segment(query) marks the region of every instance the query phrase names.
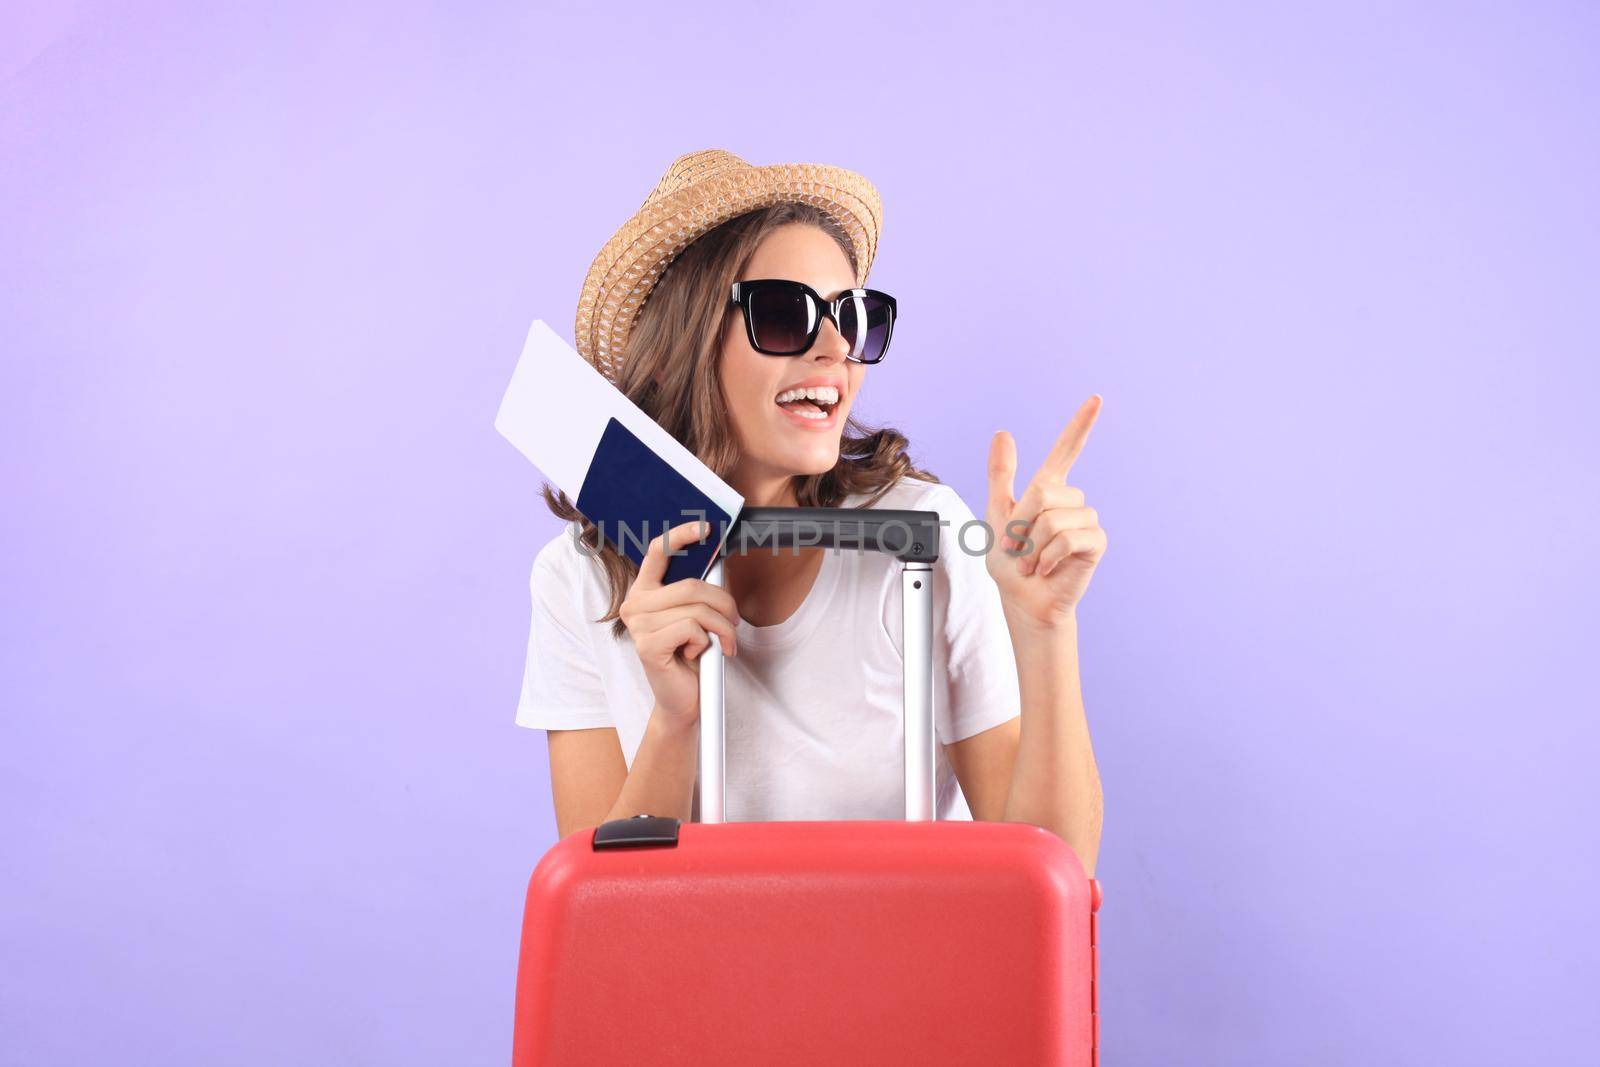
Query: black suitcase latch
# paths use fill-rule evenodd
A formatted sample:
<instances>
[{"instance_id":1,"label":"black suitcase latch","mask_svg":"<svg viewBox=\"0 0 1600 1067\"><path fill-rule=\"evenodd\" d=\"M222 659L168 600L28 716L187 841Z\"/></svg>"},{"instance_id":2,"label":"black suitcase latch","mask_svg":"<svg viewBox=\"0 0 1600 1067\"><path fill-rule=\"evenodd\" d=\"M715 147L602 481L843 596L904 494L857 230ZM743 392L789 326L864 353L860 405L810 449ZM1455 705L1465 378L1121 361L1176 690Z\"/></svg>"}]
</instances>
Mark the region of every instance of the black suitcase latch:
<instances>
[{"instance_id":1,"label":"black suitcase latch","mask_svg":"<svg viewBox=\"0 0 1600 1067\"><path fill-rule=\"evenodd\" d=\"M680 819L642 814L629 818L612 820L601 824L594 830L593 850L650 847L675 847L678 843Z\"/></svg>"}]
</instances>

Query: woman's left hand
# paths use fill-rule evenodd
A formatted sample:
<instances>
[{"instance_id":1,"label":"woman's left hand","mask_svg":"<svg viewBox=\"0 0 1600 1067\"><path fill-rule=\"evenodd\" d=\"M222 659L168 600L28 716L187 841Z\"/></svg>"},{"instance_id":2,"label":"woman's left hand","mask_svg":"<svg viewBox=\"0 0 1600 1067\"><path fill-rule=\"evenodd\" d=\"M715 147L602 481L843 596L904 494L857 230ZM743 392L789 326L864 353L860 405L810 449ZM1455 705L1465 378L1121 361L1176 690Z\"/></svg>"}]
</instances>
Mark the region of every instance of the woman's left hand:
<instances>
[{"instance_id":1,"label":"woman's left hand","mask_svg":"<svg viewBox=\"0 0 1600 1067\"><path fill-rule=\"evenodd\" d=\"M992 442L988 466L989 493L986 517L994 538L986 559L987 569L998 585L1007 615L1031 627L1048 628L1070 622L1108 543L1095 509L1085 506L1083 491L1065 484L1070 469L1084 446L1103 402L1100 394L1092 395L1073 416L1019 499L1014 496L1014 479L1017 462L1015 441L1007 430L997 432Z\"/></svg>"}]
</instances>

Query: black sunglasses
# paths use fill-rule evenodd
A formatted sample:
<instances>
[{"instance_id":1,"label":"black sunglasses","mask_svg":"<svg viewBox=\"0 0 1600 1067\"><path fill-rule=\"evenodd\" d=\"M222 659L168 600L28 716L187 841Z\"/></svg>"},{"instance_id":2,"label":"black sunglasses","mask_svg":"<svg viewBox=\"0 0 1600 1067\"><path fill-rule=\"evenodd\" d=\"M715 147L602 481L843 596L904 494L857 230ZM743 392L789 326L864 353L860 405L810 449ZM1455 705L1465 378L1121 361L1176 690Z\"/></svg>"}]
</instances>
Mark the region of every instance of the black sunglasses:
<instances>
[{"instance_id":1,"label":"black sunglasses","mask_svg":"<svg viewBox=\"0 0 1600 1067\"><path fill-rule=\"evenodd\" d=\"M823 318L828 318L851 347L848 359L869 365L881 361L888 349L897 310L896 298L880 291L860 288L846 290L830 302L804 283L785 279L765 279L733 282L730 302L741 307L751 347L763 354L777 356L797 356L809 350L818 335Z\"/></svg>"}]
</instances>

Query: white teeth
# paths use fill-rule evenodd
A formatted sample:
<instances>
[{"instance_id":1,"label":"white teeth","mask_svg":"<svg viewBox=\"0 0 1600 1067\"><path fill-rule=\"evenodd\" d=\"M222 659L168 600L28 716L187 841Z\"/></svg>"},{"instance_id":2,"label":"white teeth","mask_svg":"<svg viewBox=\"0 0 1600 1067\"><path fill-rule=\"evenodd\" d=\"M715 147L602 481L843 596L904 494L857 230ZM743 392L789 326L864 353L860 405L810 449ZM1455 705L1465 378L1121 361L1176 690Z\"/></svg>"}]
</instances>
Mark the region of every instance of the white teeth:
<instances>
[{"instance_id":1,"label":"white teeth","mask_svg":"<svg viewBox=\"0 0 1600 1067\"><path fill-rule=\"evenodd\" d=\"M839 392L836 387L828 386L797 388L784 391L777 396L776 402L781 404L795 400L804 399L812 400L830 406L839 402Z\"/></svg>"}]
</instances>

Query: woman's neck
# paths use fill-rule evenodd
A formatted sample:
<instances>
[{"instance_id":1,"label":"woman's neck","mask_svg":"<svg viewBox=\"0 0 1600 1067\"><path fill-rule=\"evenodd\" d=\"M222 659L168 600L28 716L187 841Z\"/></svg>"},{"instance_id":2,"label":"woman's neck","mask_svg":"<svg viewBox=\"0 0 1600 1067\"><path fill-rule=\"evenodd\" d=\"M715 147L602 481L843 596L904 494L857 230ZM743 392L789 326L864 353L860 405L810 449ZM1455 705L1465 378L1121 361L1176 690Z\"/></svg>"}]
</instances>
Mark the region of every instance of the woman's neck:
<instances>
[{"instance_id":1,"label":"woman's neck","mask_svg":"<svg viewBox=\"0 0 1600 1067\"><path fill-rule=\"evenodd\" d=\"M786 620L799 608L815 581L822 562L822 548L809 547L779 551L760 550L731 555L726 558L724 575L725 585L738 603L741 616L753 626L770 626ZM798 505L794 475L739 472L728 481L745 498L746 506L767 507L788 507Z\"/></svg>"},{"instance_id":2,"label":"woman's neck","mask_svg":"<svg viewBox=\"0 0 1600 1067\"><path fill-rule=\"evenodd\" d=\"M784 507L795 506L799 503L795 490L795 476L779 474L752 474L736 473L729 478L729 484L744 498L746 506L767 507Z\"/></svg>"}]
</instances>

